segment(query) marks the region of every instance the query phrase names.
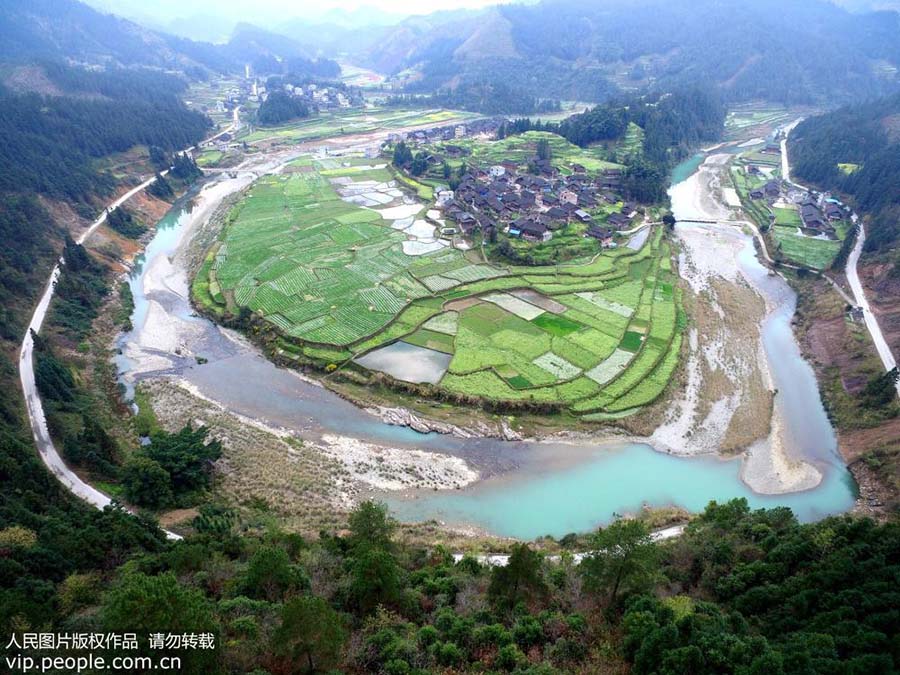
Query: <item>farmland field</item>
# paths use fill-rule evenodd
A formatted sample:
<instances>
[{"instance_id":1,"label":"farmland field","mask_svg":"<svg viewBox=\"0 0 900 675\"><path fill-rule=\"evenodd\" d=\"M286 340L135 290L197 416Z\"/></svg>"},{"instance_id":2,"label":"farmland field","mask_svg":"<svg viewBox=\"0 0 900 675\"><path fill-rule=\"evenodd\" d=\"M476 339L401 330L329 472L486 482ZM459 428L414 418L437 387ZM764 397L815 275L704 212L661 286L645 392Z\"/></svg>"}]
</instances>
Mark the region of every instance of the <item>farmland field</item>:
<instances>
[{"instance_id":1,"label":"farmland field","mask_svg":"<svg viewBox=\"0 0 900 675\"><path fill-rule=\"evenodd\" d=\"M563 137L549 132L529 131L492 142L486 142L474 139L455 139L452 143L469 151L472 155L466 160L477 165L487 165L499 163L506 160L524 164L534 155L536 144L539 139L546 139L549 143L553 164L564 173L571 172L571 165L576 162L581 164L589 171L596 171L608 168L625 168L621 165L605 160L602 150L581 148L570 143Z\"/></svg>"},{"instance_id":2,"label":"farmland field","mask_svg":"<svg viewBox=\"0 0 900 675\"><path fill-rule=\"evenodd\" d=\"M765 199L750 199L751 190L762 188L768 180L777 180L781 176L779 156L750 152L746 152L739 155L732 164L730 175L745 212L760 227L769 228L768 235L776 253L787 261L813 269L825 269L831 264L840 249L846 226L841 223L836 224L838 239L810 236L802 232L802 223L798 206L783 199L770 204ZM752 176L747 169L752 165L760 172Z\"/></svg>"},{"instance_id":3,"label":"farmland field","mask_svg":"<svg viewBox=\"0 0 900 675\"><path fill-rule=\"evenodd\" d=\"M488 263L436 237L434 226L421 218L428 207L373 160L346 158L319 161L299 159L283 174L258 179L231 213L218 242L210 249L193 285L194 301L209 312L232 317L248 312L277 330L277 351L283 359L332 371L351 370L366 377L391 354L383 349L396 344L404 354L432 354L441 371L410 375L410 382L429 382L460 402L494 401L579 414L630 411L653 402L663 392L677 366L680 343L678 315L679 293L672 270L671 252L660 227L654 230L642 248L596 249L579 259L551 266L508 266ZM404 379L405 370L393 365L383 371Z\"/></svg>"},{"instance_id":4,"label":"farmland field","mask_svg":"<svg viewBox=\"0 0 900 675\"><path fill-rule=\"evenodd\" d=\"M347 134L364 133L382 129L388 129L421 125L449 124L474 117L471 113L439 109L429 110L408 110L400 108L383 108L385 109L351 110L344 112L325 113L282 126L259 128L240 139L249 143L270 139L291 143Z\"/></svg>"},{"instance_id":5,"label":"farmland field","mask_svg":"<svg viewBox=\"0 0 900 675\"><path fill-rule=\"evenodd\" d=\"M831 264L841 247L841 241L805 236L797 233L797 227L784 227L776 225L773 229L773 234L779 250L787 259L813 269L825 269Z\"/></svg>"}]
</instances>

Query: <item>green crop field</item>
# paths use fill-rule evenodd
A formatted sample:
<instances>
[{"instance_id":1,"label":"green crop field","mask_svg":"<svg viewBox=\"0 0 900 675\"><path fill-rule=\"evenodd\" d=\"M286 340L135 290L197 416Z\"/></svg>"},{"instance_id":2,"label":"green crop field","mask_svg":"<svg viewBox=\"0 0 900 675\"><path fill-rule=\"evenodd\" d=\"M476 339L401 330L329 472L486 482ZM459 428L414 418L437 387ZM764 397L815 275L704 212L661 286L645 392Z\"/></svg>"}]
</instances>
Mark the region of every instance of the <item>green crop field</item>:
<instances>
[{"instance_id":1,"label":"green crop field","mask_svg":"<svg viewBox=\"0 0 900 675\"><path fill-rule=\"evenodd\" d=\"M563 172L570 172L572 163L580 163L589 171L597 171L608 168L625 168L621 165L606 160L602 150L592 148L584 149L568 142L564 137L548 132L530 131L491 142L478 139L455 139L452 144L466 149L471 153L465 160L481 166L495 164L507 160L524 165L535 155L538 140L545 139L549 142L552 163Z\"/></svg>"},{"instance_id":2,"label":"green crop field","mask_svg":"<svg viewBox=\"0 0 900 675\"><path fill-rule=\"evenodd\" d=\"M278 353L290 360L368 373L355 359L400 341L451 356L437 386L462 400L487 399L521 405L539 404L580 414L629 411L651 403L663 392L678 364L682 323L676 320L680 296L672 269L671 252L659 226L641 250L595 248L579 259L541 267L493 265L430 237L424 220L410 225L427 203L410 204L414 193L369 160L343 158L315 161L307 158L296 161L284 174L259 179L232 210L217 244L210 250L192 286L197 305L221 316L250 312L276 329Z\"/></svg>"},{"instance_id":3,"label":"green crop field","mask_svg":"<svg viewBox=\"0 0 900 675\"><path fill-rule=\"evenodd\" d=\"M773 235L779 250L787 259L813 269L825 269L831 264L841 247L841 241L816 238L797 234L796 226L784 227L776 225L773 229Z\"/></svg>"},{"instance_id":4,"label":"green crop field","mask_svg":"<svg viewBox=\"0 0 900 675\"><path fill-rule=\"evenodd\" d=\"M325 113L285 125L272 127L260 127L240 139L249 143L272 139L291 143L347 134L365 133L380 130L422 125L441 125L472 118L475 114L459 111L437 109L431 110L408 110L401 108L377 108L361 111L356 109L352 110Z\"/></svg>"},{"instance_id":5,"label":"green crop field","mask_svg":"<svg viewBox=\"0 0 900 675\"><path fill-rule=\"evenodd\" d=\"M780 178L780 168L777 157L749 152L741 154L732 164L730 175L741 201L744 211L761 227L771 227L769 234L777 252L788 262L819 270L826 269L832 262L840 249L843 237L846 233L846 224L836 223L836 228L838 239L832 240L804 235L801 231L802 223L798 207L793 205L771 206L764 200L754 200L749 197L751 191L764 185L769 178L760 175L752 176L746 170L749 165L765 166L766 162L770 165L772 178ZM774 222L770 218L770 214L774 215Z\"/></svg>"}]
</instances>

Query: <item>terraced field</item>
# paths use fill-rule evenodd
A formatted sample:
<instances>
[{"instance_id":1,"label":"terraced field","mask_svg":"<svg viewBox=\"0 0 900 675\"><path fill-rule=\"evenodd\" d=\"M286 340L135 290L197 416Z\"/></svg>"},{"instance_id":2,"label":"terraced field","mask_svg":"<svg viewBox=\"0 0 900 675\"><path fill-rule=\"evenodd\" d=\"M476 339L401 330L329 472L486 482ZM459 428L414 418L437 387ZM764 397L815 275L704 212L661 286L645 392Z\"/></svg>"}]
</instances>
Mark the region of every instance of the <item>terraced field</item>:
<instances>
[{"instance_id":1,"label":"terraced field","mask_svg":"<svg viewBox=\"0 0 900 675\"><path fill-rule=\"evenodd\" d=\"M572 163L580 163L589 171L597 171L609 168L625 168L620 164L610 162L605 159L605 153L600 149L578 147L557 134L539 131L529 131L490 143L485 143L477 139L455 139L451 144L468 149L472 155L466 161L481 166L494 164L507 160L523 164L534 155L537 141L541 139L547 140L550 146L553 164L559 168L562 173L570 172ZM640 142L636 131L632 131L628 139L632 144Z\"/></svg>"},{"instance_id":2,"label":"terraced field","mask_svg":"<svg viewBox=\"0 0 900 675\"><path fill-rule=\"evenodd\" d=\"M414 381L430 382L458 401L473 402L487 399L521 406L537 405L582 415L621 413L649 404L661 395L678 363L683 322L669 248L659 227L641 249L598 250L590 257L552 267L504 267L486 263L473 251L458 250L436 236L434 222L421 218L428 205L416 202L393 182L384 180L386 170L358 159L332 167L306 160L295 163L286 174L260 179L231 214L220 241L211 249L194 283L194 299L212 313L235 315L245 308L278 329L278 352L282 357L333 371L343 369L372 374L356 361L402 342L446 356L434 359L444 372ZM400 363L398 371L384 370L397 379L405 379L402 359L366 358L367 363Z\"/></svg>"}]
</instances>

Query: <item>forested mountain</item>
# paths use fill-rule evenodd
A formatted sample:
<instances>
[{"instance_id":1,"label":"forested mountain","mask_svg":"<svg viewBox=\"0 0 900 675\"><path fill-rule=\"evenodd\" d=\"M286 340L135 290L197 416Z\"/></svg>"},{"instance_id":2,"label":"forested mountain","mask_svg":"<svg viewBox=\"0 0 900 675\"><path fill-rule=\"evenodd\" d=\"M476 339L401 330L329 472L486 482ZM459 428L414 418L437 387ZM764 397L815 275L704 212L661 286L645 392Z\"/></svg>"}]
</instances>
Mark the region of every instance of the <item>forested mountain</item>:
<instances>
[{"instance_id":1,"label":"forested mountain","mask_svg":"<svg viewBox=\"0 0 900 675\"><path fill-rule=\"evenodd\" d=\"M850 195L856 207L870 217L871 221L866 240L866 250L870 252L885 251L895 246L900 236L900 94L874 102L842 108L827 114L808 119L796 127L790 136L792 164L796 175L817 185Z\"/></svg>"},{"instance_id":2,"label":"forested mountain","mask_svg":"<svg viewBox=\"0 0 900 675\"><path fill-rule=\"evenodd\" d=\"M900 63L900 16L891 12L852 14L824 0L761 0L749 4L740 0L699 0L694 2L659 0L615 0L608 2L545 0L535 5L504 5L478 17L423 28L420 18L404 22L375 46L368 55L371 64L397 72L414 66L421 74L407 85L420 90L441 88L450 82L501 81L539 96L599 101L617 90L656 88L668 89L679 84L711 84L720 88L726 100L766 99L788 103L818 103L828 105L886 93L899 86L895 66Z\"/></svg>"},{"instance_id":3,"label":"forested mountain","mask_svg":"<svg viewBox=\"0 0 900 675\"><path fill-rule=\"evenodd\" d=\"M228 43L216 44L195 41L155 31L110 14L104 14L76 0L7 0L0 15L0 61L25 61L33 59L71 59L79 62L117 66L146 66L177 70L196 78L205 78L210 72L227 73L243 73L245 63L261 65L260 72L281 72L281 68L271 68L271 60L312 59L315 51L307 49L290 38L265 31L248 24L237 25Z\"/></svg>"},{"instance_id":4,"label":"forested mountain","mask_svg":"<svg viewBox=\"0 0 900 675\"><path fill-rule=\"evenodd\" d=\"M96 171L92 165L93 159L139 145L156 146L169 151L186 147L201 139L211 123L201 114L188 110L177 96L186 86L186 82L178 77L154 71L135 69L94 72L57 64L45 64L42 69L49 81L68 95L44 96L34 93L14 93L0 86L0 104L5 112L0 118L0 131L6 140L0 147L0 192L34 192L73 202L84 202L97 192L105 193L112 187L111 178Z\"/></svg>"}]
</instances>

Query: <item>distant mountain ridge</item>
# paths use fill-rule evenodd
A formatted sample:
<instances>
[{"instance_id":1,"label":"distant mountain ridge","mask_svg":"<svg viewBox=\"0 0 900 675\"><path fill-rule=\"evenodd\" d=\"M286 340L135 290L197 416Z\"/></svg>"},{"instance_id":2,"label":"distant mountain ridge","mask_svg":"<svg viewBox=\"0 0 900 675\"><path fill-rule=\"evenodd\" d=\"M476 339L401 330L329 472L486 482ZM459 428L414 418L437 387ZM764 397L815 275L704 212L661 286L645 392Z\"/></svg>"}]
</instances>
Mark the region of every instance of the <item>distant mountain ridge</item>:
<instances>
[{"instance_id":1,"label":"distant mountain ridge","mask_svg":"<svg viewBox=\"0 0 900 675\"><path fill-rule=\"evenodd\" d=\"M420 73L417 88L440 88L474 79L496 79L515 83L535 95L593 100L614 92L702 83L718 86L728 100L763 98L787 102L831 104L886 94L900 86L896 69L900 62L900 15L890 12L854 14L823 0L776 1L706 0L678 4L663 0L611 0L602 4L583 0L545 0L539 4L499 6L455 21L432 22L429 17L416 17L403 22L384 35L363 55L368 65L393 74L412 68Z\"/></svg>"},{"instance_id":2,"label":"distant mountain ridge","mask_svg":"<svg viewBox=\"0 0 900 675\"><path fill-rule=\"evenodd\" d=\"M76 0L5 0L0 17L0 60L24 62L36 59L59 59L114 66L143 66L178 70L191 74L201 75L206 72L242 72L244 64L260 57L274 57L280 60L299 58L311 59L316 50L307 48L286 36L269 32L248 24L238 24L226 44L199 42L149 29L131 21L98 11Z\"/></svg>"}]
</instances>

